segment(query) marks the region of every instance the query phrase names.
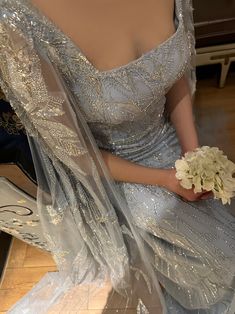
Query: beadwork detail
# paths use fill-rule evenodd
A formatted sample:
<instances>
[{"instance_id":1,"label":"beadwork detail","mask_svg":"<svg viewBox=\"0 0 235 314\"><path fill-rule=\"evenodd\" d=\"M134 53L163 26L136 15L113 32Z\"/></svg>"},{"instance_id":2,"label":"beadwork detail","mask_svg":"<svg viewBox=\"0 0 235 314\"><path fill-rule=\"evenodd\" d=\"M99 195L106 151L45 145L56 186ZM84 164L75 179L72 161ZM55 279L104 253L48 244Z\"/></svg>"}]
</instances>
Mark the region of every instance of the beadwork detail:
<instances>
[{"instance_id":1,"label":"beadwork detail","mask_svg":"<svg viewBox=\"0 0 235 314\"><path fill-rule=\"evenodd\" d=\"M28 42L35 45L42 54L46 53L58 68L82 113L99 147L147 167L160 168L171 168L180 154L180 148L175 131L165 116L166 95L176 81L189 72L193 83L192 56L194 56L194 40L192 26L191 0L175 0L176 12L175 16L176 32L167 40L141 57L128 64L109 71L98 71L87 59L72 41L44 16L31 6L29 0L0 0L6 9L1 15L8 20L13 29L18 29L29 38ZM151 262L156 270L158 279L170 295L186 309L206 309L225 299L234 288L235 258L235 235L234 219L225 208L213 200L201 201L197 203L186 202L172 192L160 187L140 184L117 182L116 184L131 211L135 226L146 233L146 245L153 253ZM119 266L128 265L126 246L114 246L105 225L118 227L119 222L116 216L98 211L94 200L84 187L74 179L73 173L60 173L64 185L57 184L56 172L58 164L51 165L47 159L51 187L58 190L60 199L49 200L45 209L51 228L57 228L66 223L64 216L74 222L72 230L65 230L66 239L56 239L45 233L45 239L54 253L59 266L69 257L74 263L72 267L78 282L88 270L87 265L93 270L99 271L98 263L105 257L114 268L119 270ZM80 149L74 132L69 128L55 123L52 118L63 116L63 104L59 98L52 98L44 92L40 73L29 80L27 75L34 60L32 55L10 52L13 67L15 58L23 58L22 71L26 83L35 88L35 101L24 104L37 128L58 152L61 160L66 161L67 155L76 157L87 153ZM25 223L33 229L39 220L33 219L23 222L19 218L7 221L1 217L0 228L21 238L36 244L38 237L32 232L20 233ZM79 254L74 256L62 246L66 241L79 246L77 239L72 239L73 232L83 240ZM4 33L3 25L0 24L1 45L5 45L6 51L11 48ZM137 313L148 313L143 300L139 299ZM1 83L5 93L8 89L4 82L12 82L6 71L0 75L6 81ZM122 224L122 234L130 238L134 236L126 226ZM98 185L99 178L94 167L89 174ZM21 93L27 100L29 91L23 81ZM44 100L48 105L46 113L40 105ZM38 136L33 127L30 134ZM143 274L136 272L137 279ZM124 269L120 268L120 279ZM19 80L15 80L14 84L19 84ZM4 63L2 69L7 69ZM175 313L181 313L176 308ZM39 82L39 89L35 82Z\"/></svg>"}]
</instances>

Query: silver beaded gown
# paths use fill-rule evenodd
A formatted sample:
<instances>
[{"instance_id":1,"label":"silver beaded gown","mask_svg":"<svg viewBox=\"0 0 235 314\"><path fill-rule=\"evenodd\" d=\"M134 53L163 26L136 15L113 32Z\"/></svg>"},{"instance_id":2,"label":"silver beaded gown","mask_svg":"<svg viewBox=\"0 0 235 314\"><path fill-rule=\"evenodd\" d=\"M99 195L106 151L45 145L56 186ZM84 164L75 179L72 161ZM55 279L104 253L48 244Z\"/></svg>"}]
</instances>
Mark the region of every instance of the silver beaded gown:
<instances>
[{"instance_id":1,"label":"silver beaded gown","mask_svg":"<svg viewBox=\"0 0 235 314\"><path fill-rule=\"evenodd\" d=\"M98 147L105 149L121 157L148 167L163 168L173 167L181 152L175 130L169 121L165 110L166 94L176 81L189 72L193 48L193 37L191 15L191 5L189 1L175 0L175 19L176 31L170 38L132 62L111 70L101 71L91 64L77 46L57 27L26 0L7 1L1 0L1 34L7 35L3 26L12 27L13 31L20 30L27 38L31 38L34 45L42 55L49 54L52 63L63 78L64 86L70 92L70 96L76 101ZM164 288L164 297L168 313L219 313L228 313L235 289L235 218L232 214L232 206L222 206L219 201L213 199L196 202L188 202L163 188L151 185L136 184L125 182L115 182L115 187L130 209L133 224L138 232L148 234L145 246L151 247L153 267L159 281ZM58 265L66 255L62 253L62 248L55 249L57 244L47 231L43 232L40 222L32 226L22 219L21 227L13 223L12 217L4 216L6 220L1 220L0 228L15 235L24 241L54 252ZM14 72L3 57L7 50L3 43L7 36L2 36L0 45L5 48L1 51L2 60L0 76L2 88L24 123L29 134L34 138L35 132L27 116L29 106L19 104L16 91L17 87L23 100L24 86L5 73ZM48 222L56 229L63 219L62 207L64 200L59 193L60 208L47 205L47 223L42 217L45 231ZM47 129L56 136L44 135L44 141L56 141L66 129L57 130L51 125L44 123L42 129L31 119L43 136L43 129ZM32 313L22 311L25 299L10 313ZM68 233L61 233L75 246L79 240L75 241L71 228L71 239ZM36 75L30 84L40 91L41 86ZM114 257L109 250L110 268L115 268ZM98 256L95 246L90 245L91 255ZM72 144L66 146L67 154L72 156L69 150L74 150ZM81 205L88 201L81 197L84 192L80 191ZM118 252L119 260L124 261L124 253ZM58 150L58 145L63 145L62 141L55 144L52 149ZM50 179L56 177L56 171L50 171ZM67 159L60 150L60 160ZM72 191L68 182L66 194ZM24 58L23 53L19 58L22 66ZM89 271L86 258L83 266ZM47 161L47 169L52 169L52 165ZM24 236L28 233L33 235L31 239ZM48 110L43 116L51 117ZM69 170L62 175L69 177ZM47 154L53 161L53 154ZM124 227L122 233L129 233ZM28 116L33 115L30 108ZM23 73L23 67L18 71ZM69 141L69 132L66 140Z\"/></svg>"}]
</instances>

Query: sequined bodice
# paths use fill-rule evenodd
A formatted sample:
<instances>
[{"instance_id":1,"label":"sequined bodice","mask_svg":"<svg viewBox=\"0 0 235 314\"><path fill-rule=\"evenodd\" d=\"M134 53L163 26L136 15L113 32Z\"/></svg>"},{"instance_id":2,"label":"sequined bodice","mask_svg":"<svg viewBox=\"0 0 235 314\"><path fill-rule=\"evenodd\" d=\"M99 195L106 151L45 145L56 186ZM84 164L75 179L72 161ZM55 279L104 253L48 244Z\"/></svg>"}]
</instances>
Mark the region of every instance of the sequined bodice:
<instances>
[{"instance_id":1,"label":"sequined bodice","mask_svg":"<svg viewBox=\"0 0 235 314\"><path fill-rule=\"evenodd\" d=\"M13 1L17 14L25 14L27 22L30 22L30 30L39 48L50 55L61 71L69 88L73 93L84 116L99 146L122 155L131 152L134 145L136 158L145 150L150 150L152 145L159 140L160 134L164 132L166 121L164 113L166 99L165 95L172 86L184 73L188 65L190 57L189 40L182 19L182 0L175 0L175 19L176 31L170 38L132 62L114 69L105 71L100 71L91 64L73 41L44 16L27 0ZM28 28L21 22L20 27Z\"/></svg>"}]
</instances>

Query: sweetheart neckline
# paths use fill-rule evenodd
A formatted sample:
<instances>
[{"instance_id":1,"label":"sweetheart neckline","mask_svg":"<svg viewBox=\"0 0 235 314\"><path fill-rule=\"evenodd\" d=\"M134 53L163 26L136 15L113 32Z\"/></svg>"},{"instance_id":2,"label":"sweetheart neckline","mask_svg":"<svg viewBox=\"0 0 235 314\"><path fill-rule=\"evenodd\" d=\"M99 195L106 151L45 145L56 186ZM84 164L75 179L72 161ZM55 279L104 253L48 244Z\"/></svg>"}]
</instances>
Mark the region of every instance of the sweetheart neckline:
<instances>
[{"instance_id":1,"label":"sweetheart neckline","mask_svg":"<svg viewBox=\"0 0 235 314\"><path fill-rule=\"evenodd\" d=\"M75 49L79 52L83 59L90 68L92 70L99 75L103 75L115 73L117 71L125 70L129 67L139 62L146 57L152 54L156 51L163 47L170 42L176 37L180 30L182 24L182 19L181 6L178 5L178 1L182 0L174 0L175 6L175 16L177 18L178 22L177 28L175 32L169 37L161 43L156 45L151 49L142 54L140 57L136 58L125 64L115 67L111 69L103 70L98 69L86 56L79 47L70 36L63 31L53 20L42 12L39 8L32 4L31 0L26 0L28 7L34 11L37 15L41 17L44 22L53 28ZM175 17L174 21L175 24Z\"/></svg>"}]
</instances>

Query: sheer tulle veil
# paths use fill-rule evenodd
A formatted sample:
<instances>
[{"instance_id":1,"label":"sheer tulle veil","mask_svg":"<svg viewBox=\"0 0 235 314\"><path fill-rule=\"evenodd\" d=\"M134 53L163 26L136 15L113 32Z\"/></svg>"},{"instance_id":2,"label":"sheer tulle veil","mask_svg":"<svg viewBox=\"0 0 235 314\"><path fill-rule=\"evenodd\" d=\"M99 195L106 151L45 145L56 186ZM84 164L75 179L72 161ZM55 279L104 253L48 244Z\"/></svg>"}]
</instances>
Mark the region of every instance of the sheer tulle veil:
<instances>
[{"instance_id":1,"label":"sheer tulle veil","mask_svg":"<svg viewBox=\"0 0 235 314\"><path fill-rule=\"evenodd\" d=\"M4 93L24 125L27 132L38 182L37 203L40 220L50 249L59 271L47 274L28 294L12 307L9 313L66 313L66 307L78 314L87 301L87 290L90 298L110 284L113 290L107 303L122 304L123 311L128 307L135 308L138 313L166 313L166 308L154 265L155 257L148 240L150 235L134 225L131 213L125 200L106 168L97 145L83 116L79 109L79 105L68 88L55 62L56 55L50 45L46 48L38 47L30 31L31 25L26 19L24 25L29 25L26 30L16 28L15 17L4 8L5 1L0 1L0 82ZM194 63L195 51L191 1L186 0L182 3L186 31L188 32L192 60L188 75L193 96L195 89L195 72Z\"/></svg>"}]
</instances>

